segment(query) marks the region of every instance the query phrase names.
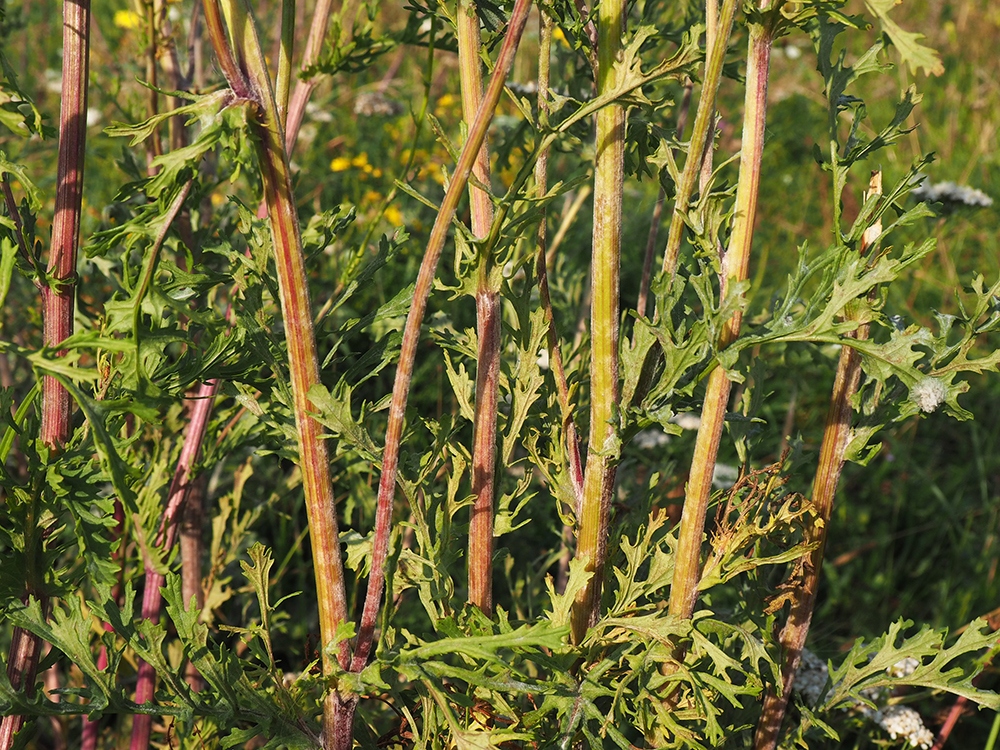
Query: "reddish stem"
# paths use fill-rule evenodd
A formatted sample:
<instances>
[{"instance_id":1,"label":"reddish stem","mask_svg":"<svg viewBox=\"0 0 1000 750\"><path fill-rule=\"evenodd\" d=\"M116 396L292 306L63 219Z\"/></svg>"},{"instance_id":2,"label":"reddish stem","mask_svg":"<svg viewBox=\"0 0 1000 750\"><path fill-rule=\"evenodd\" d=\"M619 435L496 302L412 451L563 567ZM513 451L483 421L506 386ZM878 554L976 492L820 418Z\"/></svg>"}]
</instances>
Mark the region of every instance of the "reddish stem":
<instances>
[{"instance_id":1,"label":"reddish stem","mask_svg":"<svg viewBox=\"0 0 1000 750\"><path fill-rule=\"evenodd\" d=\"M83 182L89 62L90 0L65 0L63 7L63 57L56 200L51 249L47 275L41 287L43 309L45 346L54 348L72 334L75 293L75 281ZM44 444L57 452L69 438L71 429L71 397L55 378L47 376L43 380L42 419L40 437ZM7 674L12 686L30 695L34 693L40 646L39 637L15 627L8 657ZM0 720L0 750L8 750L24 723L24 716L9 715ZM45 597L39 581L28 580L27 595L41 598L45 610ZM38 535L31 535L36 544L40 543Z\"/></svg>"},{"instance_id":2,"label":"reddish stem","mask_svg":"<svg viewBox=\"0 0 1000 750\"><path fill-rule=\"evenodd\" d=\"M192 468L200 452L219 381L211 380L201 385L195 396L195 402L185 439L168 493L168 500L158 535L157 542L165 554L172 548L176 534L177 526L176 522L191 487ZM141 613L142 618L155 624L159 621L162 599L161 590L165 581L164 575L156 570L152 560L147 557L145 561L145 583ZM154 696L156 675L151 665L141 660L138 669L135 703L140 704L151 702ZM149 747L152 719L151 714L136 714L133 719L133 725L130 750L142 750Z\"/></svg>"},{"instance_id":3,"label":"reddish stem","mask_svg":"<svg viewBox=\"0 0 1000 750\"><path fill-rule=\"evenodd\" d=\"M394 381L378 494L371 570L355 653L351 665L352 671L360 671L366 665L373 644L375 627L385 583L385 564L387 556L391 518L405 412L423 317L439 258L462 192L465 188L509 72L527 20L532 0L517 0L513 9L507 32L483 101L462 151L434 224L418 275L413 301L405 324L399 362Z\"/></svg>"}]
</instances>

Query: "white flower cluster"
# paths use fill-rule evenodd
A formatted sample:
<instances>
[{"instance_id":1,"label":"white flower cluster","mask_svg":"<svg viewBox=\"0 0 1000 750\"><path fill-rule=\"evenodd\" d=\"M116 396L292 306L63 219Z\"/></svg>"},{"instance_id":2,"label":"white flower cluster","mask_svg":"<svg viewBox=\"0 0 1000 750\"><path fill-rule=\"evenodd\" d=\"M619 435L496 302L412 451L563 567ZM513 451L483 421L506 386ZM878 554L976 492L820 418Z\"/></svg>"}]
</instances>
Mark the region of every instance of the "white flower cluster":
<instances>
[{"instance_id":1,"label":"white flower cluster","mask_svg":"<svg viewBox=\"0 0 1000 750\"><path fill-rule=\"evenodd\" d=\"M651 450L659 447L665 445L670 442L670 436L660 429L655 428L651 428L640 432L635 436L634 441L635 446L641 450Z\"/></svg>"},{"instance_id":2,"label":"white flower cluster","mask_svg":"<svg viewBox=\"0 0 1000 750\"><path fill-rule=\"evenodd\" d=\"M873 718L889 735L892 740L900 738L906 740L909 745L927 750L931 747L934 741L934 735L924 724L919 714L913 709L907 706L895 705L885 708L875 713Z\"/></svg>"},{"instance_id":3,"label":"white flower cluster","mask_svg":"<svg viewBox=\"0 0 1000 750\"><path fill-rule=\"evenodd\" d=\"M903 739L912 747L928 750L934 742L934 735L924 724L918 712L907 706L898 705L884 706L878 710L873 710L859 701L855 708L882 727L893 740ZM828 668L823 661L807 650L803 650L800 664L795 677L794 688L808 705L817 706L828 679ZM913 657L906 657L887 669L889 676L899 679L911 675L921 663ZM864 697L873 702L884 703L888 695L884 689L863 690Z\"/></svg>"},{"instance_id":4,"label":"white flower cluster","mask_svg":"<svg viewBox=\"0 0 1000 750\"><path fill-rule=\"evenodd\" d=\"M920 201L949 204L958 206L981 207L987 207L993 205L993 199L983 191L964 185L959 185L950 181L934 183L926 179L921 185L912 191L913 197Z\"/></svg>"},{"instance_id":5,"label":"white flower cluster","mask_svg":"<svg viewBox=\"0 0 1000 750\"><path fill-rule=\"evenodd\" d=\"M936 410L945 400L947 396L947 388L941 380L928 376L915 383L910 390L910 397L920 410L926 413L930 413Z\"/></svg>"},{"instance_id":6,"label":"white flower cluster","mask_svg":"<svg viewBox=\"0 0 1000 750\"><path fill-rule=\"evenodd\" d=\"M906 657L889 668L888 672L889 676L898 679L906 677L912 674L920 665L920 661L913 657Z\"/></svg>"},{"instance_id":7,"label":"white flower cluster","mask_svg":"<svg viewBox=\"0 0 1000 750\"><path fill-rule=\"evenodd\" d=\"M354 113L363 117L382 116L394 116L400 114L403 110L403 104L389 98L380 91L362 92L355 98Z\"/></svg>"},{"instance_id":8,"label":"white flower cluster","mask_svg":"<svg viewBox=\"0 0 1000 750\"><path fill-rule=\"evenodd\" d=\"M826 663L807 649L803 649L801 660L795 676L794 688L802 697L806 704L810 706L817 706L828 678L828 669Z\"/></svg>"}]
</instances>

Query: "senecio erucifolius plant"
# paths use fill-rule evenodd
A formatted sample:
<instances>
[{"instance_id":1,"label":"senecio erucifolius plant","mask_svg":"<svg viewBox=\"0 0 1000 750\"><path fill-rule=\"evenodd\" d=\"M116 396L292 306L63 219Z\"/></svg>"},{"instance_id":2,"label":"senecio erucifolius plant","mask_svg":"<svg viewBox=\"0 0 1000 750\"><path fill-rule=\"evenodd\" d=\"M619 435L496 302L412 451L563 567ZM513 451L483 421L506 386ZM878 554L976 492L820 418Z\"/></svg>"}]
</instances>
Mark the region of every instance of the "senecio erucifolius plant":
<instances>
[{"instance_id":1,"label":"senecio erucifolius plant","mask_svg":"<svg viewBox=\"0 0 1000 750\"><path fill-rule=\"evenodd\" d=\"M888 445L915 445L920 424L971 419L969 388L987 389L999 364L1000 284L977 272L944 290L933 285L943 231L992 210L989 191L951 181L917 145L918 86L944 72L940 58L911 30L924 15L886 0L651 2L347 2L139 0L94 8L85 0L64 0L60 48L45 7L0 2L0 409L0 714L0 747L497 748L942 747L969 706L1000 710L989 661L996 647L987 599L964 593L956 612L919 626L905 617L916 596L894 593L870 631L841 618L852 592L840 582L878 540L830 557L843 531L862 527L908 473L930 471ZM983 451L976 449L984 506L961 518L938 488L893 504L892 517L916 518L927 501L942 526L996 518ZM797 199L771 186L809 182L807 219L788 219ZM772 226L797 226L802 238L776 245ZM793 122L784 103L791 89L801 100Z\"/></svg>"}]
</instances>

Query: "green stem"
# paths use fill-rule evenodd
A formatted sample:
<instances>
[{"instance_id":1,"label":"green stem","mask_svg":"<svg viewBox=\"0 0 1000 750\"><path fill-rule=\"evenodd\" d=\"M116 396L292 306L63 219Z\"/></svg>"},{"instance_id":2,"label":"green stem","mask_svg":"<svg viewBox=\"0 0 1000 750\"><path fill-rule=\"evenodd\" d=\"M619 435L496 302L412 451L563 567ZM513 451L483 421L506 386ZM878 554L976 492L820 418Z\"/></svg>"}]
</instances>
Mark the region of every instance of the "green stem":
<instances>
[{"instance_id":1,"label":"green stem","mask_svg":"<svg viewBox=\"0 0 1000 750\"><path fill-rule=\"evenodd\" d=\"M282 0L281 32L280 39L278 67L276 79L276 90L275 94L279 120L284 127L287 117L291 76L292 58L294 45L295 23L295 0Z\"/></svg>"},{"instance_id":2,"label":"green stem","mask_svg":"<svg viewBox=\"0 0 1000 750\"><path fill-rule=\"evenodd\" d=\"M704 525L731 384L722 368L717 366L710 374L688 482L680 527L669 607L670 614L689 619L694 611L700 574L700 555ZM747 65L744 125L734 222L729 247L722 261L720 298L724 299L732 285L746 279L756 211L765 125L767 86L772 32L764 26L756 24L751 27ZM724 326L717 344L720 350L730 345L739 335L743 311L737 311ZM722 12L725 19L726 2Z\"/></svg>"},{"instance_id":3,"label":"green stem","mask_svg":"<svg viewBox=\"0 0 1000 750\"><path fill-rule=\"evenodd\" d=\"M636 307L636 313L639 318L645 316L651 284L653 263L657 239L666 193L661 183L651 219L645 252L639 294ZM683 96L678 112L676 134L678 141L682 138L687 122L693 87L693 82L689 79L685 82ZM707 44L710 49L712 44Z\"/></svg>"},{"instance_id":4,"label":"green stem","mask_svg":"<svg viewBox=\"0 0 1000 750\"><path fill-rule=\"evenodd\" d=\"M323 671L327 676L336 672L336 664L331 649L339 629L348 619L336 510L329 469L329 459L321 425L310 415L315 409L309 398L309 391L320 382L307 277L299 224L290 177L284 135L268 73L248 4L243 0L226 0L225 8L236 43L235 51L248 79L258 110L253 126L266 203L272 232L282 311L286 335L300 463L310 531L321 633ZM324 747L342 750L351 746L354 697L331 692L324 704ZM346 669L351 659L346 639L338 647L339 666Z\"/></svg>"},{"instance_id":5,"label":"green stem","mask_svg":"<svg viewBox=\"0 0 1000 750\"><path fill-rule=\"evenodd\" d=\"M722 70L736 11L736 0L723 0L718 23L708 53L705 76L684 168L675 196L673 213L669 230L663 265L663 273L672 277L676 270L684 225L684 217L690 206L690 201L703 164L703 157L710 132L714 127L715 103L721 78Z\"/></svg>"},{"instance_id":6,"label":"green stem","mask_svg":"<svg viewBox=\"0 0 1000 750\"><path fill-rule=\"evenodd\" d=\"M584 478L579 437L574 418L549 288L547 269L547 213L543 213L538 226L536 270L540 302L544 313L547 326L547 337L551 370L555 381L563 431L564 447L574 501L573 514L577 516L582 503ZM538 81L538 124L542 131L547 130L549 118L549 95L552 19L540 8L540 35ZM561 537L561 550L555 588L560 593L564 591L568 573L573 530L571 524L564 524ZM542 198L547 191L548 144L541 148L535 164L534 173L537 195Z\"/></svg>"},{"instance_id":7,"label":"green stem","mask_svg":"<svg viewBox=\"0 0 1000 750\"><path fill-rule=\"evenodd\" d=\"M483 244L477 272L476 306L478 347L472 461L472 492L474 499L470 520L468 547L468 600L486 613L492 614L492 573L497 414L501 340L500 301L498 291L490 284L490 272L493 262L491 248ZM481 30L475 4L472 0L461 0L456 14L459 68L463 115L467 127L471 127L482 102L481 52ZM469 184L472 234L479 240L489 235L493 219L493 207L489 193L482 187L490 184L488 149L485 139L476 156L472 173L478 184Z\"/></svg>"},{"instance_id":8,"label":"green stem","mask_svg":"<svg viewBox=\"0 0 1000 750\"><path fill-rule=\"evenodd\" d=\"M592 265L591 342L590 382L591 386L590 434L578 533L576 556L593 575L574 601L571 622L574 642L579 643L598 617L607 545L608 520L617 459L617 430L613 421L618 399L619 275L622 229L625 110L621 104L610 104L597 112ZM615 66L621 59L625 6L624 0L609 0L598 5L598 96L616 86L618 72Z\"/></svg>"},{"instance_id":9,"label":"green stem","mask_svg":"<svg viewBox=\"0 0 1000 750\"><path fill-rule=\"evenodd\" d=\"M788 618L779 636L783 658L781 694L775 686L768 688L755 736L754 750L775 750L796 673L808 634L817 597L827 537L837 488L851 431L852 399L857 391L861 374L861 355L854 346L844 346L841 351L829 408L827 412L819 462L812 489L812 499L818 518L804 533L803 543L815 546L804 558L804 576L793 594ZM865 230L861 251L865 253L881 232L881 222ZM881 172L874 172L865 199L882 193ZM863 324L847 336L860 340L867 339L870 326Z\"/></svg>"},{"instance_id":10,"label":"green stem","mask_svg":"<svg viewBox=\"0 0 1000 750\"><path fill-rule=\"evenodd\" d=\"M427 248L419 270L412 304L407 316L391 400L378 494L371 570L352 668L358 672L365 667L373 643L376 621L385 582L385 567L404 419L422 320L440 256L459 202L467 184L507 78L528 17L531 0L516 0L498 58L481 106L471 127L429 237Z\"/></svg>"}]
</instances>

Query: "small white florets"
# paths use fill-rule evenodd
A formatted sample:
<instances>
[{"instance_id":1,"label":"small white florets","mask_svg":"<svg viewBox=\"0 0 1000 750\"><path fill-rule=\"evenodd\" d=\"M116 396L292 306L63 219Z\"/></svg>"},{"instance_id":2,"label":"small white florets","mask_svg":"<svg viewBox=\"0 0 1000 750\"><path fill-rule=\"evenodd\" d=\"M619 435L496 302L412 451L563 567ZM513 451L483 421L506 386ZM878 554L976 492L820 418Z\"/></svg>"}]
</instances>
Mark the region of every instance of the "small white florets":
<instances>
[{"instance_id":1,"label":"small white florets","mask_svg":"<svg viewBox=\"0 0 1000 750\"><path fill-rule=\"evenodd\" d=\"M906 657L899 661L887 670L890 677L899 679L911 675L920 665L920 661L913 657Z\"/></svg>"},{"instance_id":2,"label":"small white florets","mask_svg":"<svg viewBox=\"0 0 1000 750\"><path fill-rule=\"evenodd\" d=\"M851 709L856 710L882 727L893 740L902 739L912 747L928 750L934 742L934 735L924 724L918 712L909 706L897 705L885 706L890 694L886 687L862 690L862 694L865 699L881 707L877 709L870 707L861 701L854 701ZM804 648L793 686L807 705L816 706L828 681L828 669L826 663ZM886 672L893 678L902 679L912 674L920 665L920 660L907 656L890 667Z\"/></svg>"},{"instance_id":3,"label":"small white florets","mask_svg":"<svg viewBox=\"0 0 1000 750\"><path fill-rule=\"evenodd\" d=\"M930 748L934 741L934 735L924 724L919 714L913 709L906 706L896 705L887 707L875 714L875 720L889 735L891 739L904 738L911 746L926 749Z\"/></svg>"},{"instance_id":4,"label":"small white florets","mask_svg":"<svg viewBox=\"0 0 1000 750\"><path fill-rule=\"evenodd\" d=\"M987 207L993 205L993 199L983 191L964 185L959 185L950 181L934 183L926 179L920 186L913 190L912 194L917 200L933 203L949 204L954 206Z\"/></svg>"},{"instance_id":5,"label":"small white florets","mask_svg":"<svg viewBox=\"0 0 1000 750\"><path fill-rule=\"evenodd\" d=\"M945 400L947 396L947 388L941 380L929 376L921 379L910 388L910 397L920 410L926 413L930 413L936 410Z\"/></svg>"},{"instance_id":6,"label":"small white florets","mask_svg":"<svg viewBox=\"0 0 1000 750\"><path fill-rule=\"evenodd\" d=\"M799 692L805 703L810 706L816 706L828 679L828 669L825 662L805 648L802 653L800 664L796 672L794 684L794 689Z\"/></svg>"}]
</instances>

